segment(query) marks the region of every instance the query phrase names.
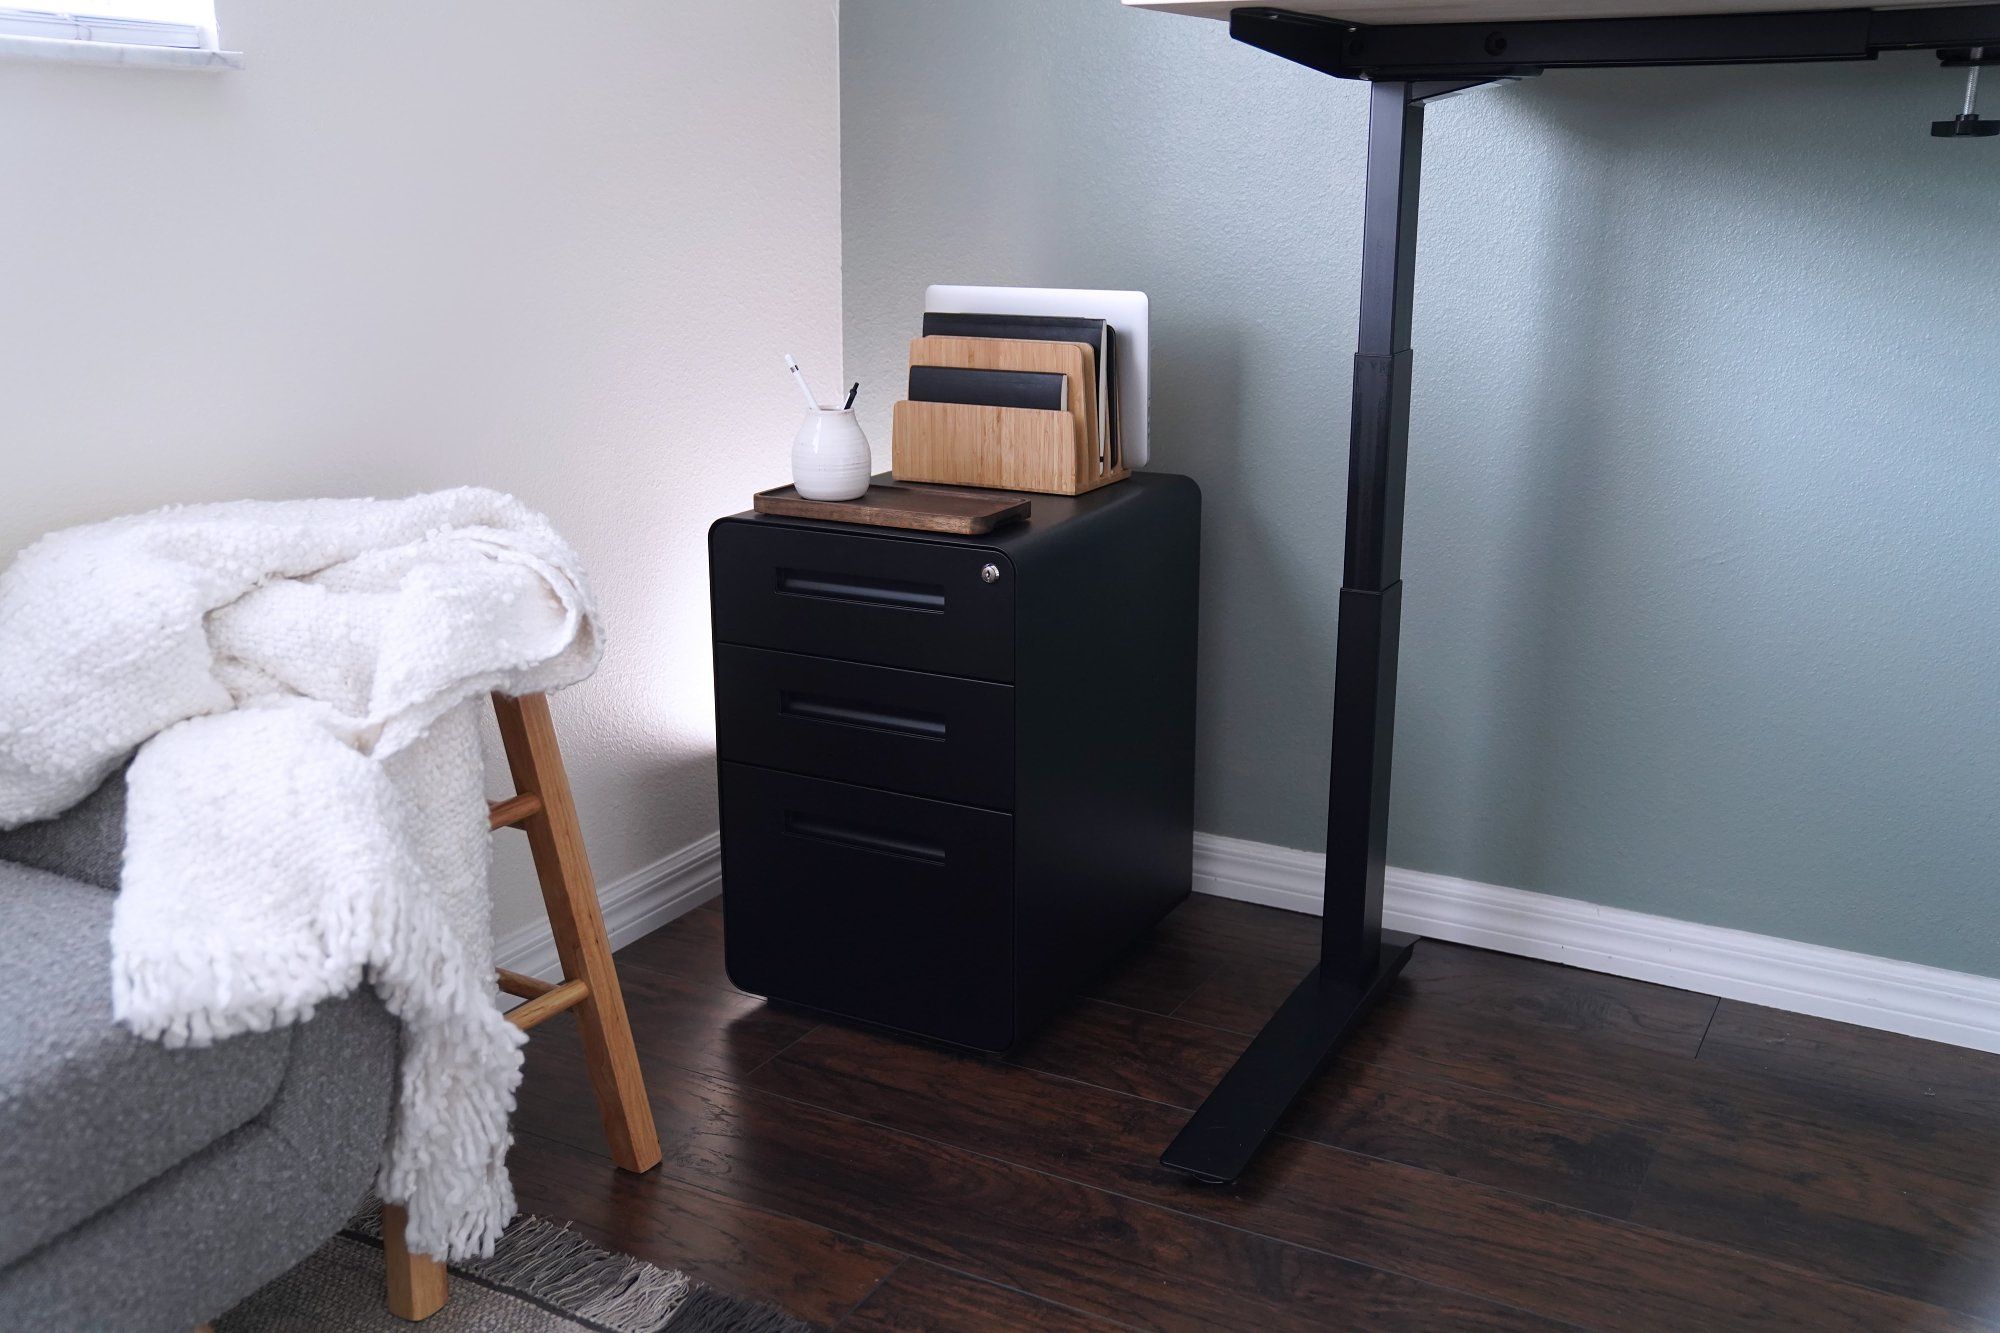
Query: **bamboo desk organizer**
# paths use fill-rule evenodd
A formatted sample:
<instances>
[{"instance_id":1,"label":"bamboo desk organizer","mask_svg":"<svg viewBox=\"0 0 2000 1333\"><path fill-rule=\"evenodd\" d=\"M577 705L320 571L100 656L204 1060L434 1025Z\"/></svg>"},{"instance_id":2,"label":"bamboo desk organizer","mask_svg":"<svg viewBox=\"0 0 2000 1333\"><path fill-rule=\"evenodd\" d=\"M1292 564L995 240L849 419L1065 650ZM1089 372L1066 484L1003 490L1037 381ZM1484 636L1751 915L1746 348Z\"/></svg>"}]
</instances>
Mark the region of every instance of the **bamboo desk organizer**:
<instances>
[{"instance_id":1,"label":"bamboo desk organizer","mask_svg":"<svg viewBox=\"0 0 2000 1333\"><path fill-rule=\"evenodd\" d=\"M898 480L1068 495L1081 494L1129 477L1112 440L1100 451L1096 446L1098 412L1095 352L1085 344L928 335L911 341L909 365L1061 373L1070 378L1069 410L1061 411L902 400L893 407L892 470Z\"/></svg>"},{"instance_id":2,"label":"bamboo desk organizer","mask_svg":"<svg viewBox=\"0 0 2000 1333\"><path fill-rule=\"evenodd\" d=\"M519 827L527 834L564 978L555 983L499 969L499 989L527 1001L506 1014L509 1021L524 1031L561 1012L575 1010L581 1031L586 1062L614 1162L635 1174L653 1169L661 1160L657 1136L575 808L545 695L535 694L514 698L495 694L493 701L516 795L490 805L489 828ZM405 1320L424 1320L443 1306L448 1295L446 1266L434 1257L411 1253L404 1242L405 1212L400 1206L385 1205L381 1211L389 1311Z\"/></svg>"}]
</instances>

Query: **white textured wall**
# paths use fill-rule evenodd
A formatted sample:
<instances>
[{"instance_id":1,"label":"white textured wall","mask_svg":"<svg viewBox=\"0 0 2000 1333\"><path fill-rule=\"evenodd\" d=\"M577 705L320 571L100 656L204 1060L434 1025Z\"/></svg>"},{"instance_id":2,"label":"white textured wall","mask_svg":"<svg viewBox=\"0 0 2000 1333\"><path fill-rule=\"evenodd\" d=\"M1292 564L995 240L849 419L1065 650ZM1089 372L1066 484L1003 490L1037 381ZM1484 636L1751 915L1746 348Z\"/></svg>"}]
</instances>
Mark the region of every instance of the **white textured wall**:
<instances>
[{"instance_id":1,"label":"white textured wall","mask_svg":"<svg viewBox=\"0 0 2000 1333\"><path fill-rule=\"evenodd\" d=\"M469 482L498 486L547 511L585 556L610 630L603 671L555 702L600 882L636 871L714 828L704 537L707 522L783 478L799 408L779 357L794 350L832 391L840 355L837 37L835 0L594 3L583 23L563 7L506 0L300 4L284 0L219 0L224 45L247 53L248 69L221 75L0 62L0 557L46 530L177 500L402 493ZM501 929L535 909L525 855L510 846L500 862Z\"/></svg>"}]
</instances>

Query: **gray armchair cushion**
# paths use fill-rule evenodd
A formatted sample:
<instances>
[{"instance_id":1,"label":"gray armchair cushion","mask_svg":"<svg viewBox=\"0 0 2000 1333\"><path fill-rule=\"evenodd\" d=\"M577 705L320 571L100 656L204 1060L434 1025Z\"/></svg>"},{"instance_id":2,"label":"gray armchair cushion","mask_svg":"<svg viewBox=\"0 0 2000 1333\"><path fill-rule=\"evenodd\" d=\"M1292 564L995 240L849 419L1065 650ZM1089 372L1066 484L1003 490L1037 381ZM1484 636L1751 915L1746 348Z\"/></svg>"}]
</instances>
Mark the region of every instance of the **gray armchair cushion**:
<instances>
[{"instance_id":1,"label":"gray armchair cushion","mask_svg":"<svg viewBox=\"0 0 2000 1333\"><path fill-rule=\"evenodd\" d=\"M114 1022L111 1012L109 927L115 897L97 887L22 866L0 863L0 941L5 941L5 965L0 971L0 1153L0 1178L7 1196L0 1203L0 1268L148 1182L259 1115L271 1101L285 1075L295 1029L239 1036L199 1049L173 1049L136 1037Z\"/></svg>"},{"instance_id":2,"label":"gray armchair cushion","mask_svg":"<svg viewBox=\"0 0 2000 1333\"><path fill-rule=\"evenodd\" d=\"M179 1333L219 1315L314 1251L349 1218L374 1177L395 1096L398 1028L371 990L321 1007L315 1019L294 1029L289 1070L275 1100L257 1117L13 1265L0 1268L0 1329L58 1333Z\"/></svg>"},{"instance_id":3,"label":"gray armchair cushion","mask_svg":"<svg viewBox=\"0 0 2000 1333\"><path fill-rule=\"evenodd\" d=\"M113 891L119 887L122 859L125 805L124 767L119 768L90 796L56 817L0 832L0 860L30 866Z\"/></svg>"},{"instance_id":4,"label":"gray armchair cushion","mask_svg":"<svg viewBox=\"0 0 2000 1333\"><path fill-rule=\"evenodd\" d=\"M206 1048L174 1050L131 1036L111 1018L109 930L122 863L125 786L122 769L83 802L57 818L0 833L0 1080L0 1330L178 1332L217 1315L311 1252L346 1219L374 1176L395 1098L399 1027L370 990L322 1006L312 1021L275 1032L234 1037Z\"/></svg>"}]
</instances>

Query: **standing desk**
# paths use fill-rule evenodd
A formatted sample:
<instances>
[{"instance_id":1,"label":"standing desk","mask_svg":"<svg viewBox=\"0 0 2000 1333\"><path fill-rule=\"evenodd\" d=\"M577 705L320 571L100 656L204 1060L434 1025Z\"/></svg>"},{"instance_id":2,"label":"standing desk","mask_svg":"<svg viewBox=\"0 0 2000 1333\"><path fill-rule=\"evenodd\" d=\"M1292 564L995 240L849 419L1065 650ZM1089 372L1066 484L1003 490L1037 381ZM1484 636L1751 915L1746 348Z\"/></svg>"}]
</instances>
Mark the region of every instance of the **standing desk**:
<instances>
[{"instance_id":1,"label":"standing desk","mask_svg":"<svg viewBox=\"0 0 2000 1333\"><path fill-rule=\"evenodd\" d=\"M1388 988L1409 958L1416 938L1381 929L1402 584L1400 572L1411 377L1410 333L1424 108L1430 102L1489 84L1564 69L1874 60L1882 51L1935 50L1945 65L1969 68L1963 112L1930 127L1939 138L1991 138L2000 126L1975 114L1978 67L2000 63L2000 4L1932 4L1913 7L1826 9L1823 0L1317 0L1303 0L1293 9L1235 7L1223 0L1123 0L1126 4L1227 20L1230 37L1333 76L1369 81L1358 344L1352 390L1344 565L1335 650L1335 689L1321 957L1163 1153L1164 1165L1210 1183L1232 1182L1246 1169L1285 1111Z\"/></svg>"}]
</instances>

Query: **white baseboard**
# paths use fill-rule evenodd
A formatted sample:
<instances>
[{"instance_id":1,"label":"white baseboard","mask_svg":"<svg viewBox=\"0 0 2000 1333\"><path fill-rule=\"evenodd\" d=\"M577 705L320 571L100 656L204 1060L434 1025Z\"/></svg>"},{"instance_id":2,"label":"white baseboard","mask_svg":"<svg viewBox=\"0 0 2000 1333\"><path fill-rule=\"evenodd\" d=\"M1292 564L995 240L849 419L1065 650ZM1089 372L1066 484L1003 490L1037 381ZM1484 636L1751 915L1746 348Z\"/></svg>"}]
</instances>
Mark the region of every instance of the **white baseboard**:
<instances>
[{"instance_id":1,"label":"white baseboard","mask_svg":"<svg viewBox=\"0 0 2000 1333\"><path fill-rule=\"evenodd\" d=\"M1440 875L1390 867L1385 882L1383 921L1387 928L1986 1051L2000 1052L2000 980ZM1195 891L1317 915L1322 907L1325 856L1198 832L1195 837Z\"/></svg>"},{"instance_id":2,"label":"white baseboard","mask_svg":"<svg viewBox=\"0 0 2000 1333\"><path fill-rule=\"evenodd\" d=\"M1397 930L2000 1054L2000 980L1440 875L1390 867L1385 884L1384 925ZM1324 855L1198 832L1194 849L1194 888L1198 892L1316 915L1322 908ZM720 892L719 836L713 833L600 889L609 942L616 949L660 928ZM495 942L499 965L531 976L561 975L547 922L536 920Z\"/></svg>"},{"instance_id":3,"label":"white baseboard","mask_svg":"<svg viewBox=\"0 0 2000 1333\"><path fill-rule=\"evenodd\" d=\"M713 832L633 873L600 888L599 899L611 945L615 950L661 927L715 896L720 890L719 834ZM546 920L537 919L496 940L496 959L499 966L528 975L549 978L562 976L552 934Z\"/></svg>"}]
</instances>

